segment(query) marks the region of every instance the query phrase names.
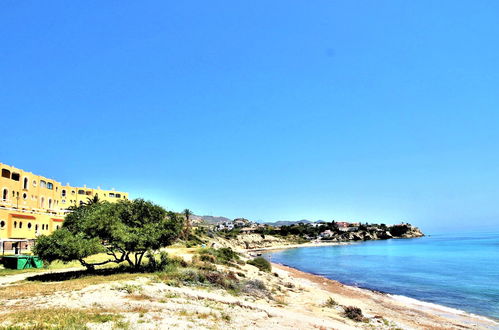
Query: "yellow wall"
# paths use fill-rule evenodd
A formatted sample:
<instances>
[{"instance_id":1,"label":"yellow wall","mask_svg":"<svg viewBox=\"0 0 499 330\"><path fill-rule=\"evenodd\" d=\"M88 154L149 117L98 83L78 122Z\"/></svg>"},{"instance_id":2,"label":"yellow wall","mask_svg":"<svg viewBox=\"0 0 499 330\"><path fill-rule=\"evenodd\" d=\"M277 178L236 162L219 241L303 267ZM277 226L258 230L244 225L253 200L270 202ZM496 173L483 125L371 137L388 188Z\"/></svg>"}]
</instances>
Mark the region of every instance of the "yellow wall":
<instances>
[{"instance_id":1,"label":"yellow wall","mask_svg":"<svg viewBox=\"0 0 499 330\"><path fill-rule=\"evenodd\" d=\"M97 195L100 201L116 202L121 199L128 199L128 193L111 190L93 189L85 187L74 187L67 185L63 186L60 182L0 163L0 239L12 238L19 239L34 239L40 234L47 234L58 228L61 224L68 207L78 205Z\"/></svg>"}]
</instances>

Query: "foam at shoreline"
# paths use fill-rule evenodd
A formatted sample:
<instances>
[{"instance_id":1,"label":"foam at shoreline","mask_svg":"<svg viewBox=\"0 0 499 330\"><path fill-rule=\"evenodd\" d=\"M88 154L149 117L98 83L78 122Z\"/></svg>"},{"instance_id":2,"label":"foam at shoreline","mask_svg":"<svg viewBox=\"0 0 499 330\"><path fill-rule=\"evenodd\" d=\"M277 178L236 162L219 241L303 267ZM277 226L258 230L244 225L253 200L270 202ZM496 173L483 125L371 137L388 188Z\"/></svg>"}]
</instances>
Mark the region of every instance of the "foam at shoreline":
<instances>
[{"instance_id":1,"label":"foam at shoreline","mask_svg":"<svg viewBox=\"0 0 499 330\"><path fill-rule=\"evenodd\" d=\"M468 312L458 309L434 303L432 303L400 295L392 294L387 294L387 296L402 303L424 308L430 311L438 312L442 312L444 316L448 316L453 315L460 316L471 317L485 321L490 322L499 327L499 322L489 317Z\"/></svg>"}]
</instances>

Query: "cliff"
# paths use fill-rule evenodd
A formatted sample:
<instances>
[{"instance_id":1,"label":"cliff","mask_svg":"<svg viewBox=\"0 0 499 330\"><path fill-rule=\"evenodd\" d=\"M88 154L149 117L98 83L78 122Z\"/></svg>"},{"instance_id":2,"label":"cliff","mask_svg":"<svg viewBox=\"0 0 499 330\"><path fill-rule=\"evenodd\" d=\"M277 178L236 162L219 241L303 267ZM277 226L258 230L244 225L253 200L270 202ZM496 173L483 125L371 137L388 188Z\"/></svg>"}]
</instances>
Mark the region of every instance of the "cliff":
<instances>
[{"instance_id":1,"label":"cliff","mask_svg":"<svg viewBox=\"0 0 499 330\"><path fill-rule=\"evenodd\" d=\"M301 244L321 241L324 242L347 242L356 241L379 240L397 238L415 238L424 236L420 229L409 224L401 224L392 226L378 227L350 228L347 230L356 229L351 231L341 230L340 229L325 231L329 234L319 240L313 239L305 240L301 237L294 235L265 234L253 233L239 234L233 238L228 239L220 237L213 238L209 243L216 247L230 247L237 250L263 249L277 247L287 247L296 246Z\"/></svg>"},{"instance_id":2,"label":"cliff","mask_svg":"<svg viewBox=\"0 0 499 330\"><path fill-rule=\"evenodd\" d=\"M401 225L396 225L385 228L373 227L375 228L369 227L365 229L360 229L356 231L346 232L338 231L334 233L329 237L324 239L325 240L341 242L353 241L357 241L378 240L396 238L414 238L423 237L424 235L418 227L413 226L409 224L399 224Z\"/></svg>"}]
</instances>

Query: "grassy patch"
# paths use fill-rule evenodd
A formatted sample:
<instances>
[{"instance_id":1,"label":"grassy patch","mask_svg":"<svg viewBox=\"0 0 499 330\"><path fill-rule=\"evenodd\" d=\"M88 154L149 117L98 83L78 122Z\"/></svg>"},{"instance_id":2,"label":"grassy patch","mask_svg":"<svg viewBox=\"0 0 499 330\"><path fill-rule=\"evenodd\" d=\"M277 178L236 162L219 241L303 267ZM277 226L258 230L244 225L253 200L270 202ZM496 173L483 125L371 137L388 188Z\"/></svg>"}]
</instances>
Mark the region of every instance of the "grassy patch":
<instances>
[{"instance_id":1,"label":"grassy patch","mask_svg":"<svg viewBox=\"0 0 499 330\"><path fill-rule=\"evenodd\" d=\"M139 293L142 291L142 287L139 285L127 284L126 284L113 288L114 289L120 291L124 291L129 294Z\"/></svg>"},{"instance_id":2,"label":"grassy patch","mask_svg":"<svg viewBox=\"0 0 499 330\"><path fill-rule=\"evenodd\" d=\"M247 261L247 263L256 267L260 270L266 272L271 272L272 268L272 267L269 261L262 257L258 257L251 260Z\"/></svg>"},{"instance_id":3,"label":"grassy patch","mask_svg":"<svg viewBox=\"0 0 499 330\"><path fill-rule=\"evenodd\" d=\"M49 295L61 291L75 291L80 290L88 286L108 282L135 279L140 276L144 276L143 274L125 273L120 274L114 274L105 276L101 275L92 275L82 276L79 274L79 277L75 274L75 278L73 279L59 281L51 282L42 277L43 281L26 282L22 282L16 285L12 285L4 287L0 287L0 296L4 299L15 299L26 298L38 295ZM69 272L71 273L77 273L79 272Z\"/></svg>"},{"instance_id":4,"label":"grassy patch","mask_svg":"<svg viewBox=\"0 0 499 330\"><path fill-rule=\"evenodd\" d=\"M65 329L87 329L87 323L94 323L119 322L124 317L112 312L100 309L79 309L60 308L56 309L35 309L18 312L13 312L1 315L0 321L5 324L11 324L23 328L46 329L50 328Z\"/></svg>"},{"instance_id":5,"label":"grassy patch","mask_svg":"<svg viewBox=\"0 0 499 330\"><path fill-rule=\"evenodd\" d=\"M326 307L327 307L331 308L336 306L339 304L331 297L330 297L324 302L323 306Z\"/></svg>"},{"instance_id":6,"label":"grassy patch","mask_svg":"<svg viewBox=\"0 0 499 330\"><path fill-rule=\"evenodd\" d=\"M230 248L222 248L218 249L210 248L204 248L199 250L198 251L200 256L200 260L202 261L221 264L228 265L234 265L240 262L240 255L236 252Z\"/></svg>"}]
</instances>

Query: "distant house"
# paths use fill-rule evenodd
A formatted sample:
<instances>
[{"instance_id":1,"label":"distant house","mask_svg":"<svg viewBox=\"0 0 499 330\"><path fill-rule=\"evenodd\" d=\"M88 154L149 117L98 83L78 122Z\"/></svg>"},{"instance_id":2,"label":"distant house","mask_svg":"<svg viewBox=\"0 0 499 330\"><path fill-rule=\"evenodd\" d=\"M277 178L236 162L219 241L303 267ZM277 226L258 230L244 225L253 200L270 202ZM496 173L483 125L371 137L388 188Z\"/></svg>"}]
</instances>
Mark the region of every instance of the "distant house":
<instances>
[{"instance_id":1,"label":"distant house","mask_svg":"<svg viewBox=\"0 0 499 330\"><path fill-rule=\"evenodd\" d=\"M325 230L324 232L320 233L319 237L320 236L322 238L330 238L334 236L334 232L333 232L330 230Z\"/></svg>"}]
</instances>

